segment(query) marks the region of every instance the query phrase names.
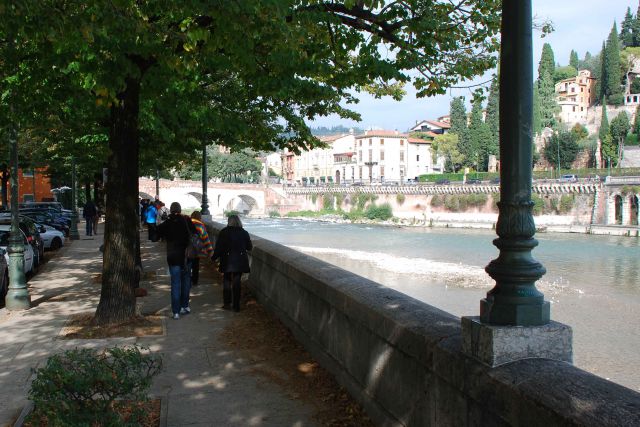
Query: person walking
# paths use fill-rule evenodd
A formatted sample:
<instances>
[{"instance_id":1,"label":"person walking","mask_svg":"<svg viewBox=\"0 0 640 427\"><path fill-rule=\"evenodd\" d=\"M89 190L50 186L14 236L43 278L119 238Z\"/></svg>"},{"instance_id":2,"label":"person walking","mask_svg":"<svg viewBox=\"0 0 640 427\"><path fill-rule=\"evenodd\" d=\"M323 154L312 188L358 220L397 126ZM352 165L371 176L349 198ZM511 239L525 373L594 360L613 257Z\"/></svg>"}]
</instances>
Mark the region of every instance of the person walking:
<instances>
[{"instance_id":1,"label":"person walking","mask_svg":"<svg viewBox=\"0 0 640 427\"><path fill-rule=\"evenodd\" d=\"M85 204L83 208L83 217L86 223L86 236L93 236L93 227L96 215L97 215L97 210L96 206L91 199L88 199Z\"/></svg>"},{"instance_id":2,"label":"person walking","mask_svg":"<svg viewBox=\"0 0 640 427\"><path fill-rule=\"evenodd\" d=\"M191 241L191 234L195 234L196 230L193 224L189 218L181 214L181 205L177 202L173 202L170 206L170 216L157 228L157 234L165 240L167 244L166 248L167 258L171 280L171 306L173 319L179 319L181 314L189 314L191 311L189 298L190 294L190 282L191 262L186 256L185 252Z\"/></svg>"},{"instance_id":3,"label":"person walking","mask_svg":"<svg viewBox=\"0 0 640 427\"><path fill-rule=\"evenodd\" d=\"M156 225L157 217L157 210L154 203L149 203L145 210L145 221L147 225L148 231L148 239L154 242L158 241L157 240L157 229Z\"/></svg>"},{"instance_id":4,"label":"person walking","mask_svg":"<svg viewBox=\"0 0 640 427\"><path fill-rule=\"evenodd\" d=\"M241 282L242 273L250 273L249 261L247 252L252 250L252 243L248 232L243 229L240 219L237 215L229 215L227 226L221 230L216 241L212 262L220 258L220 270L223 274L223 308L228 310L232 306L235 312L240 311Z\"/></svg>"},{"instance_id":5,"label":"person walking","mask_svg":"<svg viewBox=\"0 0 640 427\"><path fill-rule=\"evenodd\" d=\"M191 220L196 230L201 243L199 252L196 258L192 258L191 269L191 286L198 286L200 261L201 258L210 258L213 254L213 246L208 234L205 224L202 221L202 216L200 211L194 211L191 215Z\"/></svg>"}]
</instances>

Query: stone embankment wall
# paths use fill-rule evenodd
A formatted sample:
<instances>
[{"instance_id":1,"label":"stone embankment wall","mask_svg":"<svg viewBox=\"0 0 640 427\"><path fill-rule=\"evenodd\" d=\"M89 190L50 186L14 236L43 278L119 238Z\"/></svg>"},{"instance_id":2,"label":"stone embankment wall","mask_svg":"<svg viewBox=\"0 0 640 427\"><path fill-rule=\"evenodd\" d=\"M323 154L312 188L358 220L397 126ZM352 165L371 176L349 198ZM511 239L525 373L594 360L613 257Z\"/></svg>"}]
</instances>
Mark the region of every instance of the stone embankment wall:
<instances>
[{"instance_id":1,"label":"stone embankment wall","mask_svg":"<svg viewBox=\"0 0 640 427\"><path fill-rule=\"evenodd\" d=\"M277 315L307 349L364 407L376 425L385 426L627 426L640 425L640 394L583 371L567 363L541 359L528 359L495 368L489 368L462 353L460 319L450 314L369 280L273 242L253 237L254 244L249 285L263 306ZM223 225L214 223L214 235Z\"/></svg>"},{"instance_id":2,"label":"stone embankment wall","mask_svg":"<svg viewBox=\"0 0 640 427\"><path fill-rule=\"evenodd\" d=\"M322 209L324 194L340 195L340 208L346 211L351 210L358 194L375 194L377 204L387 203L391 205L393 215L408 224L418 224L440 226L491 227L497 220L496 200L500 190L498 185L435 185L343 187L287 187L287 205L273 205L266 211L276 211L282 216L292 211L303 210L318 211ZM547 183L542 182L533 184L532 193L549 202L553 199L556 204L563 195L573 195L573 207L570 211L560 215L545 214L535 217L536 224L540 227L590 225L592 218L594 195L599 184L591 183ZM473 206L453 212L446 209L442 204L443 197L454 196L464 197L473 194L486 195L487 202L481 206ZM434 198L440 198L440 204L434 203Z\"/></svg>"}]
</instances>

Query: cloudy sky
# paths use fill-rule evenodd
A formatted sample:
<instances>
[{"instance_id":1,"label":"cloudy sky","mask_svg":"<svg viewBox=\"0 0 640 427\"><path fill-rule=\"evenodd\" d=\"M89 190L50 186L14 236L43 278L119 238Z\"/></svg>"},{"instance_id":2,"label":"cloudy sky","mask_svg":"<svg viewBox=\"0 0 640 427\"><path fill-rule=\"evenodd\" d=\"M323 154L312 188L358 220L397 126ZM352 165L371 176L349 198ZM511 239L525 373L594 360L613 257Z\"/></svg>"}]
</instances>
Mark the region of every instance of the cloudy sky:
<instances>
[{"instance_id":1,"label":"cloudy sky","mask_svg":"<svg viewBox=\"0 0 640 427\"><path fill-rule=\"evenodd\" d=\"M553 23L556 31L542 39L539 32L534 32L534 66L536 71L543 43L550 43L553 49L556 61L562 65L568 65L571 49L576 50L581 60L587 51L593 54L599 53L603 42L607 37L615 20L619 27L629 6L635 16L638 6L638 0L533 0L533 15L540 19L550 19ZM351 107L362 115L362 121L358 123L331 117L323 118L314 122L311 126L332 126L337 125L379 128L404 131L411 127L415 122L425 119L433 119L448 113L451 97L463 95L470 99L471 92L467 90L456 90L444 95L431 98L416 99L409 87L407 95L400 103L389 99L377 100L364 95L360 97L361 103ZM537 71L533 73L537 78Z\"/></svg>"}]
</instances>

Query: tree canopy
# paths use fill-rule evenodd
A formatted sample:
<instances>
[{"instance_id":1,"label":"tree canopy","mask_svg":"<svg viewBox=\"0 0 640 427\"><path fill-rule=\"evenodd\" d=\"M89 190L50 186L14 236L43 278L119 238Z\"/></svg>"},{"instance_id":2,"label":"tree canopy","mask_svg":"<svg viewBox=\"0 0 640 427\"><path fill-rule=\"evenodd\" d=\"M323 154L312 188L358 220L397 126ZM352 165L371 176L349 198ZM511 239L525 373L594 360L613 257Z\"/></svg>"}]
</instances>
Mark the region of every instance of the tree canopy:
<instances>
[{"instance_id":1,"label":"tree canopy","mask_svg":"<svg viewBox=\"0 0 640 427\"><path fill-rule=\"evenodd\" d=\"M0 126L12 126L21 136L35 129L46 150L82 157L90 152L109 167L102 291L95 320L99 323L119 322L134 315L133 277L137 227L137 180L141 171L155 170L159 163L168 167L190 157L205 143L218 143L238 152L245 148L260 150L286 147L296 152L318 144L304 121L331 114L356 120L359 116L343 106L357 102L354 92L367 90L379 95L402 96L397 86L412 81L420 97L444 93L450 86L495 67L501 6L499 0L472 0L457 4L447 1L360 2L351 0L341 3L317 0L244 0L240 2L152 1L129 0L70 2L62 0L26 0L5 5L0 30L1 77L5 85L0 104Z\"/></svg>"}]
</instances>

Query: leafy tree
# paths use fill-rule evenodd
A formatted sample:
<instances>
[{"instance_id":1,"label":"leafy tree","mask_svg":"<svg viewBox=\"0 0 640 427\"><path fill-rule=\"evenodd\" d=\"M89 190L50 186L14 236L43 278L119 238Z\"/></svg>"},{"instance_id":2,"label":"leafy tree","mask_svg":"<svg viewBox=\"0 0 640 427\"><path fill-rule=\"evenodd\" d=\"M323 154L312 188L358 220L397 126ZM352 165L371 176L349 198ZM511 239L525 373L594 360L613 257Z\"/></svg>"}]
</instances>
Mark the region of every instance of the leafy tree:
<instances>
[{"instance_id":1,"label":"leafy tree","mask_svg":"<svg viewBox=\"0 0 640 427\"><path fill-rule=\"evenodd\" d=\"M605 163L606 167L615 167L617 164L617 153L616 146L611 135L607 134L601 141L601 147L602 159Z\"/></svg>"},{"instance_id":2,"label":"leafy tree","mask_svg":"<svg viewBox=\"0 0 640 427\"><path fill-rule=\"evenodd\" d=\"M545 73L549 73L549 76L553 76L555 71L555 64L554 53L550 44L549 43L545 43L542 50L541 57L539 64L538 71L538 80L542 79Z\"/></svg>"},{"instance_id":3,"label":"leafy tree","mask_svg":"<svg viewBox=\"0 0 640 427\"><path fill-rule=\"evenodd\" d=\"M605 76L603 80L605 94L609 103L617 105L622 104L621 71L620 49L616 25L614 21L606 46L606 54L604 59L605 69Z\"/></svg>"},{"instance_id":4,"label":"leafy tree","mask_svg":"<svg viewBox=\"0 0 640 427\"><path fill-rule=\"evenodd\" d=\"M636 78L630 78L636 76L632 74L638 60L640 62L640 47L625 47L620 54L620 59L622 71L621 74L626 84L625 93L638 93L637 90L640 90L640 81Z\"/></svg>"},{"instance_id":5,"label":"leafy tree","mask_svg":"<svg viewBox=\"0 0 640 427\"><path fill-rule=\"evenodd\" d=\"M420 71L414 82L420 96L444 93L447 87L494 67L498 40L500 1L471 0L462 8L451 8L447 2L427 4L414 0L387 5L376 2L351 2L340 3L243 0L216 9L203 2L138 1L122 0L105 5L101 2L66 2L59 0L28 0L9 4L0 24L1 77L12 84L6 99L11 99L13 112L3 100L0 123L23 123L37 111L56 111L64 98L87 99L94 110L94 123L108 139L107 219L101 295L95 319L100 325L126 320L135 315L134 264L137 229L136 211L138 172L156 166L156 160L144 152L153 151L167 163L192 158L202 144L214 141L234 149L286 147L296 151L312 147L320 142L313 137L303 120L334 113L353 120L359 117L340 104L355 101L351 89L401 96L396 84L410 81L413 69ZM65 140L72 144L91 132L70 129ZM386 58L380 55L382 45L395 54ZM30 124L35 129L42 121L42 115ZM72 129L68 114L61 124Z\"/></svg>"},{"instance_id":6,"label":"leafy tree","mask_svg":"<svg viewBox=\"0 0 640 427\"><path fill-rule=\"evenodd\" d=\"M578 71L576 67L570 65L568 66L560 67L556 68L553 77L554 84L564 79L576 77L578 73Z\"/></svg>"},{"instance_id":7,"label":"leafy tree","mask_svg":"<svg viewBox=\"0 0 640 427\"><path fill-rule=\"evenodd\" d=\"M634 19L630 7L628 7L626 12L625 17L621 25L621 31L619 35L619 39L623 46L628 47L633 46L633 27Z\"/></svg>"},{"instance_id":8,"label":"leafy tree","mask_svg":"<svg viewBox=\"0 0 640 427\"><path fill-rule=\"evenodd\" d=\"M588 132L587 128L583 125L579 123L577 123L571 128L571 132L573 135L575 140L579 142L580 141L588 137Z\"/></svg>"},{"instance_id":9,"label":"leafy tree","mask_svg":"<svg viewBox=\"0 0 640 427\"><path fill-rule=\"evenodd\" d=\"M577 70L579 67L579 60L578 55L576 51L572 49L570 55L569 65L573 67Z\"/></svg>"},{"instance_id":10,"label":"leafy tree","mask_svg":"<svg viewBox=\"0 0 640 427\"><path fill-rule=\"evenodd\" d=\"M634 119L632 132L639 136L640 138L640 105L638 105L636 109Z\"/></svg>"},{"instance_id":11,"label":"leafy tree","mask_svg":"<svg viewBox=\"0 0 640 427\"><path fill-rule=\"evenodd\" d=\"M459 138L457 134L453 133L446 133L435 137L433 143L433 149L437 157L443 157L445 160L445 168L447 171L456 172L462 167L465 157L459 152Z\"/></svg>"},{"instance_id":12,"label":"leafy tree","mask_svg":"<svg viewBox=\"0 0 640 427\"><path fill-rule=\"evenodd\" d=\"M563 168L569 168L576 158L579 151L579 147L572 132L562 130L558 132L555 132L546 144L544 150L544 155L548 162L555 165L559 170Z\"/></svg>"},{"instance_id":13,"label":"leafy tree","mask_svg":"<svg viewBox=\"0 0 640 427\"><path fill-rule=\"evenodd\" d=\"M631 127L628 116L625 111L622 111L611 121L610 126L610 133L612 140L613 147L616 153L616 156L618 163L621 161L624 149L624 143Z\"/></svg>"}]
</instances>

